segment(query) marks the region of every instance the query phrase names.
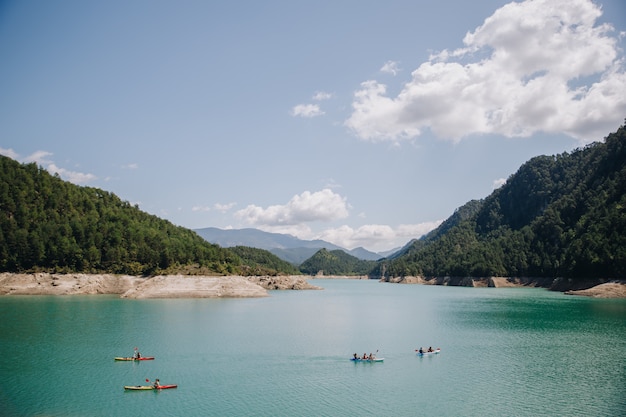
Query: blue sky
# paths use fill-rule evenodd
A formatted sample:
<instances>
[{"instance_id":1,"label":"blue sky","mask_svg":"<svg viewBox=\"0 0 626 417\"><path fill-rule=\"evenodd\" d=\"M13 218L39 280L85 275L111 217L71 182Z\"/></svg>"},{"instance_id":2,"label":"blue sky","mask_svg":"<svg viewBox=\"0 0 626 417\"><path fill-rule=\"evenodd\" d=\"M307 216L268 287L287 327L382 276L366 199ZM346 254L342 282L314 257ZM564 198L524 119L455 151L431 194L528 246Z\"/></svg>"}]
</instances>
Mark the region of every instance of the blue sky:
<instances>
[{"instance_id":1,"label":"blue sky","mask_svg":"<svg viewBox=\"0 0 626 417\"><path fill-rule=\"evenodd\" d=\"M563 153L601 139L624 123L626 116L626 4L621 0L464 1L386 0L252 1L102 1L0 1L0 153L22 162L34 162L74 184L102 188L147 211L183 227L255 228L310 239L320 238L350 249L361 246L377 252L395 248L433 229L468 200L485 198L527 160L538 155Z\"/></svg>"}]
</instances>

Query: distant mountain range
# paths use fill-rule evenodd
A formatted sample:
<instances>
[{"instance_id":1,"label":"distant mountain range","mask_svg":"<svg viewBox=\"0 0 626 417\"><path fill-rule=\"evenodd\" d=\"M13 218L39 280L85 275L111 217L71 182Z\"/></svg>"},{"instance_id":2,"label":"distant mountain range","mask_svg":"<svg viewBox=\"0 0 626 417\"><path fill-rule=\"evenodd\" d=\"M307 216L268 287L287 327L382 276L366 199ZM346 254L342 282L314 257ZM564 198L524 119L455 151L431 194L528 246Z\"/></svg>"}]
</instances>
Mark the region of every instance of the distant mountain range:
<instances>
[{"instance_id":1,"label":"distant mountain range","mask_svg":"<svg viewBox=\"0 0 626 417\"><path fill-rule=\"evenodd\" d=\"M301 264L323 248L329 251L336 250L341 250L359 259L366 260L378 260L395 251L394 250L383 253L374 253L361 247L349 250L322 240L301 240L291 235L266 232L254 228L234 229L222 229L210 227L193 230L200 236L209 242L225 248L237 246L245 246L267 250L282 259L295 265Z\"/></svg>"}]
</instances>

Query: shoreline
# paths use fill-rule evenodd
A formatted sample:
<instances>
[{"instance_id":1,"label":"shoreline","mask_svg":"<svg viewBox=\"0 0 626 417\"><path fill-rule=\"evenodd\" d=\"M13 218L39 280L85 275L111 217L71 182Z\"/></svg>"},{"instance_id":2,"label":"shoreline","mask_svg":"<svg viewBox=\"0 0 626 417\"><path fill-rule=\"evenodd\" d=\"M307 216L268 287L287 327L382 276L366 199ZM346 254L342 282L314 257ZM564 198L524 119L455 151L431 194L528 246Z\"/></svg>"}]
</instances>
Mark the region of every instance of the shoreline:
<instances>
[{"instance_id":1,"label":"shoreline","mask_svg":"<svg viewBox=\"0 0 626 417\"><path fill-rule=\"evenodd\" d=\"M232 276L207 276L161 275L150 277L142 277L126 275L102 274L64 274L34 273L30 274L0 273L0 296L5 295L84 295L101 294L118 295L122 298L135 299L158 298L253 298L270 296L268 290L305 290L322 288L309 284L303 276L266 276L254 277Z\"/></svg>"},{"instance_id":2,"label":"shoreline","mask_svg":"<svg viewBox=\"0 0 626 417\"><path fill-rule=\"evenodd\" d=\"M323 289L308 282L318 279L346 279L365 280L367 276L303 276L299 275L281 276L215 276L163 275L144 277L126 275L100 274L0 273L0 296L7 295L87 295L100 294L117 295L121 298L135 299L158 298L255 298L268 296L271 290L318 290ZM390 283L432 285L507 288L516 287L535 287L561 291L566 295L585 296L595 298L626 298L626 281L612 281L581 288L566 288L559 282L559 287L549 285L548 281L527 279L500 277L480 278L428 278L411 276L399 278L385 278L377 281Z\"/></svg>"},{"instance_id":3,"label":"shoreline","mask_svg":"<svg viewBox=\"0 0 626 417\"><path fill-rule=\"evenodd\" d=\"M497 288L528 287L544 288L550 290L559 291L567 295L585 296L595 298L626 298L626 281L622 280L615 280L608 282L587 283L586 287L584 283L579 283L575 285L568 280L558 279L544 279L501 277L475 278L465 277L438 277L426 278L419 276L408 276L406 277L383 278L378 281L383 282L405 284L439 285L448 286L484 287Z\"/></svg>"}]
</instances>

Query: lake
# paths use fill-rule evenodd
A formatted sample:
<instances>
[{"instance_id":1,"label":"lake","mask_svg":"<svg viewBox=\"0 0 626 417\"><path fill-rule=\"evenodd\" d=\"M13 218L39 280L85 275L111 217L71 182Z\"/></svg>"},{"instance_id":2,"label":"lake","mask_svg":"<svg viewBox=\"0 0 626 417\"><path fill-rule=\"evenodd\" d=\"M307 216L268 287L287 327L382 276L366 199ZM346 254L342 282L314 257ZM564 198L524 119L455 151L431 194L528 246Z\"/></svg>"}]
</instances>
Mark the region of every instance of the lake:
<instances>
[{"instance_id":1,"label":"lake","mask_svg":"<svg viewBox=\"0 0 626 417\"><path fill-rule=\"evenodd\" d=\"M393 284L362 280L312 280L322 291L272 291L267 298L130 300L107 296L0 296L0 416L342 416L626 416L626 300L589 299L531 288L472 288ZM177 384L179 388L161 391L124 391L123 385L140 385L157 378L164 384ZM135 347L155 361L115 362L115 356L131 356ZM354 363L348 358L372 352L385 359L383 363ZM420 358L414 353L418 347L442 347L439 354Z\"/></svg>"}]
</instances>

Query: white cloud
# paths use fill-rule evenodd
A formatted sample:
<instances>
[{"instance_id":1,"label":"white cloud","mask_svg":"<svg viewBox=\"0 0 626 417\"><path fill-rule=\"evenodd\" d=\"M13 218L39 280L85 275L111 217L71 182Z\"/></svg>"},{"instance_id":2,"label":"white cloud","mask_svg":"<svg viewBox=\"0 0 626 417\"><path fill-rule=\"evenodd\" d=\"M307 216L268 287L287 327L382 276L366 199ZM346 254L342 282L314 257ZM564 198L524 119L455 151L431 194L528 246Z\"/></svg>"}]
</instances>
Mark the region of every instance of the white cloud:
<instances>
[{"instance_id":1,"label":"white cloud","mask_svg":"<svg viewBox=\"0 0 626 417\"><path fill-rule=\"evenodd\" d=\"M230 203L223 204L219 203L215 203L214 206L215 209L223 213L227 212L229 210L235 206L236 205L235 201Z\"/></svg>"},{"instance_id":2,"label":"white cloud","mask_svg":"<svg viewBox=\"0 0 626 417\"><path fill-rule=\"evenodd\" d=\"M394 228L388 225L370 224L372 225L364 225L354 229L346 225L332 229L327 229L314 238L322 239L347 249L353 249L357 247L363 247L369 250L376 251L381 251L388 250L405 245L412 239L416 239L431 231L441 224L441 220L438 221L407 225L400 225Z\"/></svg>"},{"instance_id":3,"label":"white cloud","mask_svg":"<svg viewBox=\"0 0 626 417\"><path fill-rule=\"evenodd\" d=\"M139 165L136 163L131 163L122 167L122 168L134 170L139 168Z\"/></svg>"},{"instance_id":4,"label":"white cloud","mask_svg":"<svg viewBox=\"0 0 626 417\"><path fill-rule=\"evenodd\" d=\"M193 212L207 212L211 210L211 208L207 206L193 206L192 209Z\"/></svg>"},{"instance_id":5,"label":"white cloud","mask_svg":"<svg viewBox=\"0 0 626 417\"><path fill-rule=\"evenodd\" d=\"M314 100L318 101L327 100L333 97L333 94L331 93L320 91L319 91L314 94L313 99Z\"/></svg>"},{"instance_id":6,"label":"white cloud","mask_svg":"<svg viewBox=\"0 0 626 417\"><path fill-rule=\"evenodd\" d=\"M9 158L17 160L19 156L13 149L8 149L0 148L0 155L3 155L9 157Z\"/></svg>"},{"instance_id":7,"label":"white cloud","mask_svg":"<svg viewBox=\"0 0 626 417\"><path fill-rule=\"evenodd\" d=\"M306 191L299 195L295 195L290 201L283 205L275 205L264 208L254 205L250 205L243 209L236 212L234 216L240 219L251 225L260 226L293 226L303 223L319 221L331 221L344 218L348 216L348 206L345 198L329 189L325 189L313 193Z\"/></svg>"},{"instance_id":8,"label":"white cloud","mask_svg":"<svg viewBox=\"0 0 626 417\"><path fill-rule=\"evenodd\" d=\"M84 173L75 171L71 171L56 165L49 157L53 155L53 154L47 151L37 151L23 160L27 163L35 162L39 165L44 167L46 170L52 174L57 174L64 179L75 184L79 185L88 183L97 179L95 175L88 173Z\"/></svg>"},{"instance_id":9,"label":"white cloud","mask_svg":"<svg viewBox=\"0 0 626 417\"><path fill-rule=\"evenodd\" d=\"M86 184L98 178L93 174L74 171L70 171L66 169L57 166L53 163L46 165L47 170L52 173L57 173L64 179L72 183L80 185L81 184Z\"/></svg>"},{"instance_id":10,"label":"white cloud","mask_svg":"<svg viewBox=\"0 0 626 417\"><path fill-rule=\"evenodd\" d=\"M493 188L494 190L499 188L505 184L506 183L506 179L504 178L500 178L493 181Z\"/></svg>"},{"instance_id":11,"label":"white cloud","mask_svg":"<svg viewBox=\"0 0 626 417\"><path fill-rule=\"evenodd\" d=\"M608 24L594 25L603 11L589 0L528 0L503 6L463 39L465 48L438 53L416 69L397 97L388 97L385 85L373 80L363 82L354 97L352 116L344 123L362 139L374 141L397 141L418 136L427 128L439 137L457 141L470 134L491 133L514 137L528 136L536 132L565 133L584 143L600 139L620 125L626 110L626 75L623 56L619 52L613 28Z\"/></svg>"},{"instance_id":12,"label":"white cloud","mask_svg":"<svg viewBox=\"0 0 626 417\"><path fill-rule=\"evenodd\" d=\"M318 116L325 114L320 108L318 104L299 104L294 107L290 113L294 116L298 116L303 117L310 118Z\"/></svg>"},{"instance_id":13,"label":"white cloud","mask_svg":"<svg viewBox=\"0 0 626 417\"><path fill-rule=\"evenodd\" d=\"M395 76L400 70L398 66L398 63L394 61L387 61L380 70L381 72L386 73L390 73L394 75Z\"/></svg>"},{"instance_id":14,"label":"white cloud","mask_svg":"<svg viewBox=\"0 0 626 417\"><path fill-rule=\"evenodd\" d=\"M44 165L52 163L52 161L48 159L48 157L53 155L52 153L45 151L37 151L23 159L25 163L28 163L35 162L40 165Z\"/></svg>"}]
</instances>

